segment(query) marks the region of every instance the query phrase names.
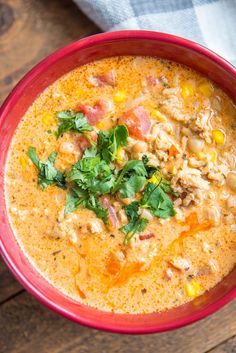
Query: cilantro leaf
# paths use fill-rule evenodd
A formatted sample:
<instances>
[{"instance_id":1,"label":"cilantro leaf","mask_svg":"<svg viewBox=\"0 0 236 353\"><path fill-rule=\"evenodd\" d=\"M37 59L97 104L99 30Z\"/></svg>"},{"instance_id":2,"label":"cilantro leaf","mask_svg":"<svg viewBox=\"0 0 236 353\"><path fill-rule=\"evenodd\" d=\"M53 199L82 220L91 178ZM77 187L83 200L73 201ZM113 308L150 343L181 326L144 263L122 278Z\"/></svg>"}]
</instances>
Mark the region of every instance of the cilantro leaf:
<instances>
[{"instance_id":1,"label":"cilantro leaf","mask_svg":"<svg viewBox=\"0 0 236 353\"><path fill-rule=\"evenodd\" d=\"M97 196L92 194L86 190L84 190L76 186L71 189L67 197L66 205L65 210L65 214L75 211L80 205L92 211L96 214L98 218L102 219L105 224L107 223L108 215L108 210L101 205Z\"/></svg>"},{"instance_id":2,"label":"cilantro leaf","mask_svg":"<svg viewBox=\"0 0 236 353\"><path fill-rule=\"evenodd\" d=\"M108 218L108 210L102 206L99 202L98 197L97 197L94 195L90 195L90 197L86 200L84 204L86 208L90 209L92 211L96 214L98 218L102 219L105 224L107 224Z\"/></svg>"},{"instance_id":3,"label":"cilantro leaf","mask_svg":"<svg viewBox=\"0 0 236 353\"><path fill-rule=\"evenodd\" d=\"M128 245L134 235L143 231L149 221L145 218L141 218L139 214L139 204L136 200L130 204L126 206L125 207L126 214L128 218L129 222L127 224L120 228L120 231L124 233L125 235L124 241L124 245Z\"/></svg>"},{"instance_id":4,"label":"cilantro leaf","mask_svg":"<svg viewBox=\"0 0 236 353\"><path fill-rule=\"evenodd\" d=\"M100 131L98 134L98 138L97 143L98 153L102 159L108 163L110 162L111 158L109 149L110 139L110 132L108 131Z\"/></svg>"},{"instance_id":5,"label":"cilantro leaf","mask_svg":"<svg viewBox=\"0 0 236 353\"><path fill-rule=\"evenodd\" d=\"M142 176L134 175L133 175L125 182L119 190L120 196L122 198L126 198L134 196L135 194L141 190L144 185L146 181L146 178Z\"/></svg>"},{"instance_id":6,"label":"cilantro leaf","mask_svg":"<svg viewBox=\"0 0 236 353\"><path fill-rule=\"evenodd\" d=\"M79 206L81 204L88 198L88 193L78 187L75 187L71 189L68 194L67 197L66 201L65 214L67 214L76 210Z\"/></svg>"},{"instance_id":7,"label":"cilantro leaf","mask_svg":"<svg viewBox=\"0 0 236 353\"><path fill-rule=\"evenodd\" d=\"M157 171L158 168L154 166L150 165L148 165L149 159L146 155L143 155L142 158L143 163L144 163L147 174L147 179L151 178L153 174Z\"/></svg>"},{"instance_id":8,"label":"cilantro leaf","mask_svg":"<svg viewBox=\"0 0 236 353\"><path fill-rule=\"evenodd\" d=\"M118 149L123 146L127 145L128 135L128 131L126 126L124 125L118 125L109 131L103 131L99 132L98 137L98 152L103 160L104 160L108 163L112 161L116 160L117 157L116 157Z\"/></svg>"},{"instance_id":9,"label":"cilantro leaf","mask_svg":"<svg viewBox=\"0 0 236 353\"><path fill-rule=\"evenodd\" d=\"M113 188L113 193L119 190L120 190L120 196L124 198L133 196L133 195L141 190L146 180L146 177L147 173L143 162L139 160L132 160L128 161L120 172L116 181Z\"/></svg>"},{"instance_id":10,"label":"cilantro leaf","mask_svg":"<svg viewBox=\"0 0 236 353\"><path fill-rule=\"evenodd\" d=\"M141 207L144 208L150 208L151 211L156 217L166 219L166 218L174 216L176 213L174 209L174 206L172 201L166 193L165 193L160 184L156 185L152 183L148 183L144 191L144 194L141 203Z\"/></svg>"},{"instance_id":11,"label":"cilantro leaf","mask_svg":"<svg viewBox=\"0 0 236 353\"><path fill-rule=\"evenodd\" d=\"M83 155L83 159L85 157L95 157L97 154L97 149L94 145L93 147L88 148L84 151Z\"/></svg>"},{"instance_id":12,"label":"cilantro leaf","mask_svg":"<svg viewBox=\"0 0 236 353\"><path fill-rule=\"evenodd\" d=\"M112 161L116 159L116 155L119 148L123 146L127 145L128 139L128 131L126 125L122 124L124 125L118 125L113 128L111 132L110 140L109 151L111 155L111 159Z\"/></svg>"},{"instance_id":13,"label":"cilantro leaf","mask_svg":"<svg viewBox=\"0 0 236 353\"><path fill-rule=\"evenodd\" d=\"M56 137L58 138L59 137L64 133L70 130L76 131L82 134L87 138L89 137L83 133L88 132L89 132L93 130L92 126L88 124L87 119L83 113L81 112L77 112L73 110L65 110L67 111L62 111L57 113L56 116L60 123L60 124L56 133Z\"/></svg>"},{"instance_id":14,"label":"cilantro leaf","mask_svg":"<svg viewBox=\"0 0 236 353\"><path fill-rule=\"evenodd\" d=\"M32 161L37 168L38 170L38 183L42 190L46 189L48 186L52 185L56 185L61 188L64 189L66 188L65 181L65 179L62 173L55 168L54 164L57 156L56 152L51 153L47 161L43 162L39 159L36 153L36 149L34 147L30 146L27 153L28 156Z\"/></svg>"},{"instance_id":15,"label":"cilantro leaf","mask_svg":"<svg viewBox=\"0 0 236 353\"><path fill-rule=\"evenodd\" d=\"M115 177L112 171L109 166L105 161L101 160L97 154L96 156L92 157L84 157L75 164L72 168L67 174L66 178L67 182L73 182L83 189L86 189L95 194L102 195L110 192L112 188L115 181ZM87 156L88 153L84 154Z\"/></svg>"}]
</instances>

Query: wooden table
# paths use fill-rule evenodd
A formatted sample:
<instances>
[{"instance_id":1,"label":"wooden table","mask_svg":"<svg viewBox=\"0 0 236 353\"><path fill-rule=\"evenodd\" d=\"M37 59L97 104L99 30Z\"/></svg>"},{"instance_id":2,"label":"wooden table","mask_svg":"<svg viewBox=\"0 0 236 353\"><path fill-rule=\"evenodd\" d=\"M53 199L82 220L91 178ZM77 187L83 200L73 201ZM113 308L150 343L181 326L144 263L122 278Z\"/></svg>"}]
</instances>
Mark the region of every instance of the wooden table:
<instances>
[{"instance_id":1,"label":"wooden table","mask_svg":"<svg viewBox=\"0 0 236 353\"><path fill-rule=\"evenodd\" d=\"M1 259L0 262L0 353L6 353L88 353L92 352L101 353L193 353L209 352L213 353L236 353L236 300L215 314L193 325L172 332L152 335L134 336L110 334L83 327L68 321L45 308L29 295L13 277ZM26 72L41 59L58 48L80 38L97 33L99 29L78 10L71 0L0 0L0 103L22 76Z\"/></svg>"}]
</instances>

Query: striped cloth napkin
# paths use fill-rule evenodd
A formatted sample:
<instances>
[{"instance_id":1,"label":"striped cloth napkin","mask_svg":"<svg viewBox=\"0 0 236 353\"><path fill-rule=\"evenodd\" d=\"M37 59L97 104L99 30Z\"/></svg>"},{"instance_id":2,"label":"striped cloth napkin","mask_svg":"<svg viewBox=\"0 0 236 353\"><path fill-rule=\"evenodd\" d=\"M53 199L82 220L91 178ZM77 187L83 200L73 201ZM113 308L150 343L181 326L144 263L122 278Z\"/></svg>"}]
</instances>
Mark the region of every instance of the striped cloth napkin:
<instances>
[{"instance_id":1,"label":"striped cloth napkin","mask_svg":"<svg viewBox=\"0 0 236 353\"><path fill-rule=\"evenodd\" d=\"M143 29L159 31L177 35L197 42L206 46L219 54L232 63L236 64L236 0L74 0L83 12L100 27L103 31L115 31L123 29Z\"/></svg>"}]
</instances>

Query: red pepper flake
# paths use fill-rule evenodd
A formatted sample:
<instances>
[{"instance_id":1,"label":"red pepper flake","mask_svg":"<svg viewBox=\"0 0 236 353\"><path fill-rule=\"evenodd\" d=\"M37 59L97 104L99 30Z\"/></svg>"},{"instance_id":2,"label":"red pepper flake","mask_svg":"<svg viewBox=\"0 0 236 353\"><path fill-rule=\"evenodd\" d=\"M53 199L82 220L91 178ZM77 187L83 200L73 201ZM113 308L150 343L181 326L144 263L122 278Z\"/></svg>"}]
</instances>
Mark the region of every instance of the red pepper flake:
<instances>
[{"instance_id":1,"label":"red pepper flake","mask_svg":"<svg viewBox=\"0 0 236 353\"><path fill-rule=\"evenodd\" d=\"M145 240L149 239L156 236L155 235L154 233L147 233L149 234L139 235L139 239L141 240Z\"/></svg>"}]
</instances>

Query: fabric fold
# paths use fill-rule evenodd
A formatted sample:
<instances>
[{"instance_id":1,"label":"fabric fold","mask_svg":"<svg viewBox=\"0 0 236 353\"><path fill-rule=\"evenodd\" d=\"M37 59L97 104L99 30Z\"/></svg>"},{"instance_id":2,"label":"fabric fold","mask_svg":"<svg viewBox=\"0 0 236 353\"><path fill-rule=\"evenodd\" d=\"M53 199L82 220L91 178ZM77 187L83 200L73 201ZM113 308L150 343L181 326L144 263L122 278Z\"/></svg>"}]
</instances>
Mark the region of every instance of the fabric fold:
<instances>
[{"instance_id":1,"label":"fabric fold","mask_svg":"<svg viewBox=\"0 0 236 353\"><path fill-rule=\"evenodd\" d=\"M197 42L206 46L219 54L235 65L236 63L236 42L235 38L236 30L236 0L132 0L74 0L81 10L104 31L115 31L125 29L142 29L159 31L177 35Z\"/></svg>"}]
</instances>

